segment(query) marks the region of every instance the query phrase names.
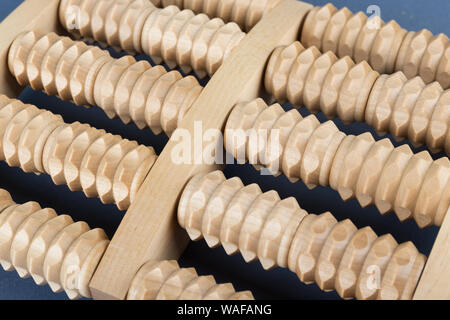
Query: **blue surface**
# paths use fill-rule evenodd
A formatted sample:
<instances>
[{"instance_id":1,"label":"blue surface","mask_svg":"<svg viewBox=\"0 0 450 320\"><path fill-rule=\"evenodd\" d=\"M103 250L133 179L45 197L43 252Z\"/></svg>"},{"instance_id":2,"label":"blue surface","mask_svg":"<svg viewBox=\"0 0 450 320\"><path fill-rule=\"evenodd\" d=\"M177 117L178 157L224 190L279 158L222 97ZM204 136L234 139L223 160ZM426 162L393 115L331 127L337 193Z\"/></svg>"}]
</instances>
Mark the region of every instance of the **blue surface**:
<instances>
[{"instance_id":1,"label":"blue surface","mask_svg":"<svg viewBox=\"0 0 450 320\"><path fill-rule=\"evenodd\" d=\"M419 229L412 220L401 224L393 213L382 217L374 207L362 209L356 201L343 202L337 193L329 188L320 187L311 191L307 189L302 182L291 184L283 177L260 176L251 166L227 166L225 172L228 177L238 175L247 183L257 182L263 190L276 189L284 197L295 196L303 208L313 213L321 213L330 210L339 220L350 218L358 227L371 226L379 235L391 232L398 242L413 241L422 253L428 255L437 234L437 228ZM252 289L257 299L337 299L337 293L323 293L316 285L304 285L298 281L296 275L285 269L278 268L268 272L264 271L257 261L247 265L239 255L228 257L221 248L210 250L204 242L200 242L191 243L180 260L180 264L187 267L194 266L202 274L213 274L219 282L232 282L238 290ZM47 175L24 174L20 169L8 167L3 161L0 165L0 187L10 191L16 201L20 203L32 200L38 201L41 205L54 208L57 212L70 214L76 220L86 220L91 227L103 227L111 238L124 214L111 205L102 205L98 199L87 199L82 192L70 192L66 186L55 186ZM441 32L449 35L448 12L450 12L450 1L446 0L425 1L421 0L404 0L400 1L384 0L349 0L345 1L332 1L340 8L347 5L352 11L365 11L369 5L377 4L380 8L383 21L394 19L404 28L416 31L426 27L435 34ZM153 136L150 130L140 131L133 125L126 126L118 120L110 120L99 108L85 109L46 95L27 88L19 97L25 102L34 104L60 114L69 122L77 121L89 123L98 128L103 128L129 139L135 139L141 143L154 146L159 154L167 140L164 136ZM47 286L37 287L31 279L20 279L15 272L6 272L0 270L0 299L66 299L65 293L54 294ZM0 4L0 20L4 19L9 13L23 1L17 0L2 0ZM379 139L366 124L343 125L337 120L339 128L348 133L360 133L369 130ZM330 1L308 1L317 5L323 5ZM302 114L307 114L307 110L301 110Z\"/></svg>"}]
</instances>

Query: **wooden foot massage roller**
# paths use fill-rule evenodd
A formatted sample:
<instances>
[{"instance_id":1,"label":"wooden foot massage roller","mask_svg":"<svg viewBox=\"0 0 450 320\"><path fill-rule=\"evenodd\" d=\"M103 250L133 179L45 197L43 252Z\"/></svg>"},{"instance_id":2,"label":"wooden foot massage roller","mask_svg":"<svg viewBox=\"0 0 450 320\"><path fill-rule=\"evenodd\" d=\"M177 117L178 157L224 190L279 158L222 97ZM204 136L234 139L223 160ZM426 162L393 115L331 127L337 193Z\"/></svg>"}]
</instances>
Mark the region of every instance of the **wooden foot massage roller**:
<instances>
[{"instance_id":1,"label":"wooden foot massage roller","mask_svg":"<svg viewBox=\"0 0 450 320\"><path fill-rule=\"evenodd\" d=\"M345 135L331 120L321 123L314 114L303 117L295 108L287 111L277 103L269 105L260 97L269 95L279 103L289 102L296 107L304 106L313 113L321 112L331 119L339 116L344 124L365 121L381 135L389 133L399 139L407 138L415 147L424 144L432 151L450 153L450 53L448 38L442 34L434 36L429 31L407 32L394 21L388 22L328 5L320 8L295 0L216 1L162 0L27 0L0 25L0 75L0 160L28 172L49 174L56 185L65 184L73 191L82 190L87 197L94 197L128 211L110 242L104 231L41 207L35 201L17 205L6 190L0 189L0 263L5 270L15 270L23 278L31 276L38 285L48 284L55 293L64 290L70 298L89 297L100 299L254 299L250 291L236 292L231 284L217 284L212 276L199 276L193 268L179 268L177 261L190 240L204 239L210 248L222 245L227 254L240 253L247 263L258 259L264 269L287 267L304 283L315 283L324 291L336 290L343 299L450 299L450 250L446 244L450 236L450 163L447 156L434 160L428 151L414 153L406 144L396 148L388 138L376 141L371 134ZM369 227L358 228L348 219L338 222L332 213L308 214L293 197L282 199L275 190L263 192L257 184L244 185L238 177L226 179L217 160L224 149L240 163L250 162L255 168L276 176L283 174L293 183L300 180L311 189L318 185L334 188L345 201L355 197L363 208L374 204L382 214L393 211L401 221L413 218L419 227L440 226L440 231L428 259L410 242L400 244L389 234L379 236ZM152 148L79 122L65 123L61 116L15 99L24 85L85 107L98 106L111 118L119 117L125 124L133 122L139 128L171 137L159 157ZM210 137L213 152L201 161L174 161L183 133L195 138L198 122L204 130L218 131ZM102 48L109 46L127 53L118 59ZM147 54L156 65L132 57L137 53ZM190 157L207 152L188 147ZM211 76L205 87L196 80ZM372 274L374 268L379 272L376 286Z\"/></svg>"}]
</instances>

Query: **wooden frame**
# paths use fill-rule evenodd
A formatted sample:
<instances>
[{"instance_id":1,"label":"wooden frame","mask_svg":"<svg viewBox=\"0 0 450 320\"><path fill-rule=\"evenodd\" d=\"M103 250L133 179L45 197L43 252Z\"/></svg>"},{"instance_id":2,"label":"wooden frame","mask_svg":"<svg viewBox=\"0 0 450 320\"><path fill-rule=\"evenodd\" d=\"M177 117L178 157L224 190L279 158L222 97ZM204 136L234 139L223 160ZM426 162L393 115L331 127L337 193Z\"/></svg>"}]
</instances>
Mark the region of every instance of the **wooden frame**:
<instances>
[{"instance_id":1,"label":"wooden frame","mask_svg":"<svg viewBox=\"0 0 450 320\"><path fill-rule=\"evenodd\" d=\"M90 288L95 299L124 299L133 277L143 263L150 259L178 259L189 240L176 223L175 213L180 194L188 180L195 174L202 171L211 171L215 169L215 165L176 165L171 162L170 154L176 143L172 138L160 156L118 229L90 284ZM202 121L204 129L223 129L227 117L233 106L240 101L257 97L260 92L263 72L269 56L277 46L289 44L298 38L298 31L311 5L293 0L284 0L259 22L226 60L209 82L180 126L192 133L194 129L194 121ZM7 65L7 56L9 47L14 38L23 31L37 29L47 32L64 33L59 25L57 11L60 0L26 0L0 24L0 93L16 98L21 89L10 74ZM450 237L450 215L447 214L416 290L414 299L450 299L450 248L447 244Z\"/></svg>"}]
</instances>

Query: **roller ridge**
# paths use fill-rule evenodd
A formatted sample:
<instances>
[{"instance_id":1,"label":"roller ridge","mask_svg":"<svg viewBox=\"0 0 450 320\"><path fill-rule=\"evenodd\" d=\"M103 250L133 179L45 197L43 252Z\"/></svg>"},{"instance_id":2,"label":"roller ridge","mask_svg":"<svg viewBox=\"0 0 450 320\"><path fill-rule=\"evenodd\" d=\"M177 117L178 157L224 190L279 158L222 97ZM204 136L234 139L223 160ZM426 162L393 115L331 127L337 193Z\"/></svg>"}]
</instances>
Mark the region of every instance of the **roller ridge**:
<instances>
[{"instance_id":1,"label":"roller ridge","mask_svg":"<svg viewBox=\"0 0 450 320\"><path fill-rule=\"evenodd\" d=\"M390 132L398 139L408 138L416 146L426 144L433 153L444 149L449 155L450 151L449 111L450 112L449 90L444 91L438 82L433 82L426 85L420 76L409 79L400 71L389 75L384 74L380 76L364 61L356 64L347 56L339 59L330 51L322 55L315 46L305 49L300 42L295 42L290 45L277 48L273 53L266 69L264 81L266 90L274 96L280 102L287 100L296 106L305 106L314 113L321 111L329 118L339 117L344 123L350 123L356 121L364 121L376 129L380 136Z\"/></svg>"},{"instance_id":2,"label":"roller ridge","mask_svg":"<svg viewBox=\"0 0 450 320\"><path fill-rule=\"evenodd\" d=\"M280 0L263 0L259 1L241 0L225 0L227 1L209 0L150 0L154 5L160 7L166 7L171 5L175 5L184 9L189 9L196 13L196 14L203 13L207 15L211 18L217 17L220 18L226 22L232 21L236 23L244 30L249 31L266 13L279 4Z\"/></svg>"},{"instance_id":3,"label":"roller ridge","mask_svg":"<svg viewBox=\"0 0 450 320\"><path fill-rule=\"evenodd\" d=\"M161 66L152 67L147 61L136 61L132 56L125 56L119 59L112 58L107 51L51 33L45 35L35 31L31 31L18 36L13 43L9 52L8 62L11 73L15 76L21 85L31 85L34 90L43 90L48 94L57 95L64 100L71 100L78 105L91 106L96 105L102 108L110 118L120 117L123 122L127 124L133 121L138 127L142 129L148 126L156 135L163 131L170 136L198 96L202 89L197 80L192 76L183 77L177 70L168 72Z\"/></svg>"},{"instance_id":4,"label":"roller ridge","mask_svg":"<svg viewBox=\"0 0 450 320\"><path fill-rule=\"evenodd\" d=\"M133 279L127 295L127 300L253 300L253 294L249 291L235 292L233 285L231 283L221 284L217 284L213 276L199 276L194 268L180 268L176 260L166 260L164 261L149 261L141 267Z\"/></svg>"},{"instance_id":5,"label":"roller ridge","mask_svg":"<svg viewBox=\"0 0 450 320\"><path fill-rule=\"evenodd\" d=\"M80 11L80 28L74 31L86 37L93 36L94 40L129 51L142 52L148 54L158 65L162 60L172 69L179 65L187 74L192 69L201 77L214 74L231 51L245 35L236 23L232 22L226 24L221 20L217 18L210 20L205 14L195 15L191 8L195 9L194 5L181 11L177 6L171 5L163 9L156 8L147 0L115 0L109 2L109 8L102 10ZM70 5L62 5L60 9L60 17L70 16ZM86 3L94 3L94 0L79 0L81 8L87 7L94 8L94 4L87 5ZM63 23L67 30L73 32L70 27L74 24L66 19ZM90 28L88 23L83 23L83 19L91 20ZM97 32L93 32L94 24L100 24L96 28Z\"/></svg>"},{"instance_id":6,"label":"roller ridge","mask_svg":"<svg viewBox=\"0 0 450 320\"><path fill-rule=\"evenodd\" d=\"M59 215L52 209L48 208L42 209L38 203L32 201L22 204L16 204L6 190L0 189L0 203L8 202L8 206L0 210L0 261L4 270L9 271L16 270L21 278L27 278L31 276L38 285L48 284L54 292L60 292L64 290L70 299L77 299L81 297L91 298L91 294L88 284L109 243L108 237L101 228L90 229L86 222L74 222L69 215Z\"/></svg>"},{"instance_id":7,"label":"roller ridge","mask_svg":"<svg viewBox=\"0 0 450 320\"><path fill-rule=\"evenodd\" d=\"M266 270L277 266L286 267L297 274L301 281L307 283L315 282L324 291L336 290L342 298L374 299L411 299L425 263L426 257L419 253L413 244L409 242L399 245L390 234L378 237L369 226L358 230L349 219L339 222L329 212L319 215L309 214L300 207L294 197L281 200L275 190L264 192L255 184L244 186L241 180L237 177L226 179L221 171L202 173L193 177L183 191L178 208L178 220L181 226L185 228L192 240L200 240L203 236L210 247L222 245L228 254L233 254L239 251L247 262L258 259ZM377 276L373 277L373 270L377 271Z\"/></svg>"},{"instance_id":8,"label":"roller ridge","mask_svg":"<svg viewBox=\"0 0 450 320\"><path fill-rule=\"evenodd\" d=\"M0 159L5 160L11 166L21 167L25 172L44 173L49 174L55 184L67 184L71 191L83 190L88 197L99 197L103 203L115 203L120 210L126 210L134 198L141 185L157 158L153 148L141 145L137 143L78 122L70 124L64 123L61 117L40 109L32 105L25 105L19 101L1 96L0 111Z\"/></svg>"},{"instance_id":9,"label":"roller ridge","mask_svg":"<svg viewBox=\"0 0 450 320\"><path fill-rule=\"evenodd\" d=\"M249 162L258 169L264 168L274 175L283 173L293 182L301 179L310 189L318 185L330 186L339 192L344 201L355 197L363 207L375 204L382 214L394 211L402 222L413 217L421 228L434 224L440 226L450 203L449 193L450 183L450 163L447 156L434 161L426 150L415 155L407 145L395 148L388 138L376 142L369 132L358 136L346 135L338 129L331 120L321 124L313 114L303 119L295 109L285 112L278 103L269 107L261 98L250 102L238 104L232 111L227 121L225 131L225 149L242 163Z\"/></svg>"},{"instance_id":10,"label":"roller ridge","mask_svg":"<svg viewBox=\"0 0 450 320\"><path fill-rule=\"evenodd\" d=\"M436 81L445 89L450 87L450 43L448 37L443 34L434 35L429 31L425 29L418 32L408 32L393 21L385 23L377 16L368 18L364 13L360 12L354 14L346 7L339 10L330 3L322 7L315 7L308 15L301 32L301 41L306 47L315 46L323 52L331 50L341 58L348 55L358 63L364 60L368 61L375 70L381 73L392 73L396 71L403 71L407 78L410 79L416 76L420 76L426 84Z\"/></svg>"}]
</instances>

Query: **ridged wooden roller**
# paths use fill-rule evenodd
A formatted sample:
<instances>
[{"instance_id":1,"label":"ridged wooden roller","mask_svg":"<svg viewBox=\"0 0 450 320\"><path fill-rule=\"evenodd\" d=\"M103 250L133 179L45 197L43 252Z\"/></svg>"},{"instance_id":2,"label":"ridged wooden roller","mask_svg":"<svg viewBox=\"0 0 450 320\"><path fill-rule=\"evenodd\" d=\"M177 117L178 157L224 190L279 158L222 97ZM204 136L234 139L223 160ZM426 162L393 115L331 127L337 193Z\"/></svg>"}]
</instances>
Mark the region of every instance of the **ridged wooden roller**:
<instances>
[{"instance_id":1,"label":"ridged wooden roller","mask_svg":"<svg viewBox=\"0 0 450 320\"><path fill-rule=\"evenodd\" d=\"M125 50L146 53L158 64L163 60L170 68L181 67L186 72L190 72L191 68L201 77L214 74L222 62L245 35L235 22L225 24L221 19L216 18L211 20L204 14L195 15L192 10L198 7L193 3L182 11L176 6L171 5L163 9L155 8L149 0L110 0L108 9L94 11L96 0L78 0L80 6L85 8L80 15L79 29L70 28L75 24L64 18L70 16L70 4L60 5L60 19L64 27L70 32L80 33L81 36L90 37L100 42L105 42L111 46L120 47Z\"/></svg>"},{"instance_id":2,"label":"ridged wooden roller","mask_svg":"<svg viewBox=\"0 0 450 320\"><path fill-rule=\"evenodd\" d=\"M31 276L38 285L48 284L54 292L65 291L70 299L76 299L82 297L91 297L91 293L88 285L109 243L108 239L104 231L98 228L91 230L86 222L74 222L69 215L57 215L53 209L48 208L42 209L37 202L29 202L22 204L16 204L6 190L0 189L0 262L6 271L16 270L21 278L27 278Z\"/></svg>"},{"instance_id":3,"label":"ridged wooden roller","mask_svg":"<svg viewBox=\"0 0 450 320\"><path fill-rule=\"evenodd\" d=\"M376 129L380 136L391 132L397 139L408 138L416 147L425 144L434 152L444 150L450 155L450 109L449 90L444 91L438 81L426 85L420 76L409 79L401 72L397 72L391 75L380 75L376 72L364 61L355 64L348 56L339 59L330 51L322 55L315 46L305 49L300 42L295 42L290 45L277 48L272 54L266 69L264 82L266 90L274 96L280 102L287 100L296 106L306 106L310 111L315 112L321 111L329 118L339 117L345 124L356 121L364 121Z\"/></svg>"},{"instance_id":4,"label":"ridged wooden roller","mask_svg":"<svg viewBox=\"0 0 450 320\"><path fill-rule=\"evenodd\" d=\"M141 185L157 158L153 148L141 145L137 143L78 122L70 124L64 122L61 117L40 109L32 105L25 105L21 101L0 96L0 160L5 160L11 166L21 167L25 172L46 173L50 175L55 184L67 184L72 191L83 190L88 197L98 196L103 203L115 203L120 210L125 210L134 199Z\"/></svg>"},{"instance_id":5,"label":"ridged wooden roller","mask_svg":"<svg viewBox=\"0 0 450 320\"><path fill-rule=\"evenodd\" d=\"M194 268L180 268L176 260L167 260L165 261L149 261L141 267L133 279L127 295L127 300L253 300L253 294L249 291L235 292L233 285L231 283L221 284L217 284L213 276L199 276Z\"/></svg>"},{"instance_id":6,"label":"ridged wooden roller","mask_svg":"<svg viewBox=\"0 0 450 320\"><path fill-rule=\"evenodd\" d=\"M395 148L388 138L376 142L369 132L358 136L346 135L338 129L331 120L321 124L313 114L304 118L295 110L285 112L278 103L268 107L262 99L236 105L228 118L225 130L225 149L241 162L249 162L258 168L265 167L273 174L283 173L293 182L300 179L310 188L320 185L329 186L338 191L344 201L355 197L363 207L375 204L382 214L393 210L402 221L413 217L421 228L434 224L441 225L450 204L450 163L447 156L434 161L426 150L415 155L406 144Z\"/></svg>"},{"instance_id":7,"label":"ridged wooden roller","mask_svg":"<svg viewBox=\"0 0 450 320\"><path fill-rule=\"evenodd\" d=\"M244 30L249 31L262 17L265 14L278 4L279 4L280 0L259 0L257 1L245 0L168 0L150 0L155 6L162 7L166 7L174 4L180 8L189 9L196 13L203 13L212 18L217 17L227 22L231 21L235 22Z\"/></svg>"},{"instance_id":8,"label":"ridged wooden roller","mask_svg":"<svg viewBox=\"0 0 450 320\"><path fill-rule=\"evenodd\" d=\"M314 46L323 52L331 51L340 57L350 56L358 63L365 60L377 71L381 73L392 73L396 71L403 71L407 78L410 79L416 76L420 76L426 84L437 80L445 90L450 87L450 43L448 37L443 34L434 35L429 31L425 29L418 32L408 32L400 27L395 21L385 23L377 16L369 18L362 12L353 14L345 7L339 10L334 5L330 3L322 7L315 7L308 15L301 32L301 42L306 47Z\"/></svg>"},{"instance_id":9,"label":"ridged wooden roller","mask_svg":"<svg viewBox=\"0 0 450 320\"><path fill-rule=\"evenodd\" d=\"M177 71L168 72L161 66L152 67L147 61L136 61L132 56L125 56L119 59L112 58L107 51L51 33L44 35L34 30L17 36L10 49L8 61L10 71L22 85L31 85L34 90L43 90L48 94L57 95L64 100L71 100L78 105L92 106L96 105L102 108L110 118L118 117L125 123L133 122L140 128L150 127L156 135L163 131L170 135L201 92L202 88L193 76L184 77Z\"/></svg>"},{"instance_id":10,"label":"ridged wooden roller","mask_svg":"<svg viewBox=\"0 0 450 320\"><path fill-rule=\"evenodd\" d=\"M221 245L229 255L239 251L247 262L258 259L266 270L277 266L286 267L297 274L301 281L307 283L315 282L324 291L336 290L342 298L374 299L411 299L426 260L425 256L419 253L411 241L399 245L390 234L378 237L370 227L359 229L348 219L338 222L330 212L319 215L309 214L299 206L294 197L281 200L275 190L264 192L255 184L244 186L239 178L226 179L221 171L216 171L206 174L199 174L193 177L183 191L178 208L178 220L181 226L185 228L192 240L200 240L203 236L210 247Z\"/></svg>"}]
</instances>

